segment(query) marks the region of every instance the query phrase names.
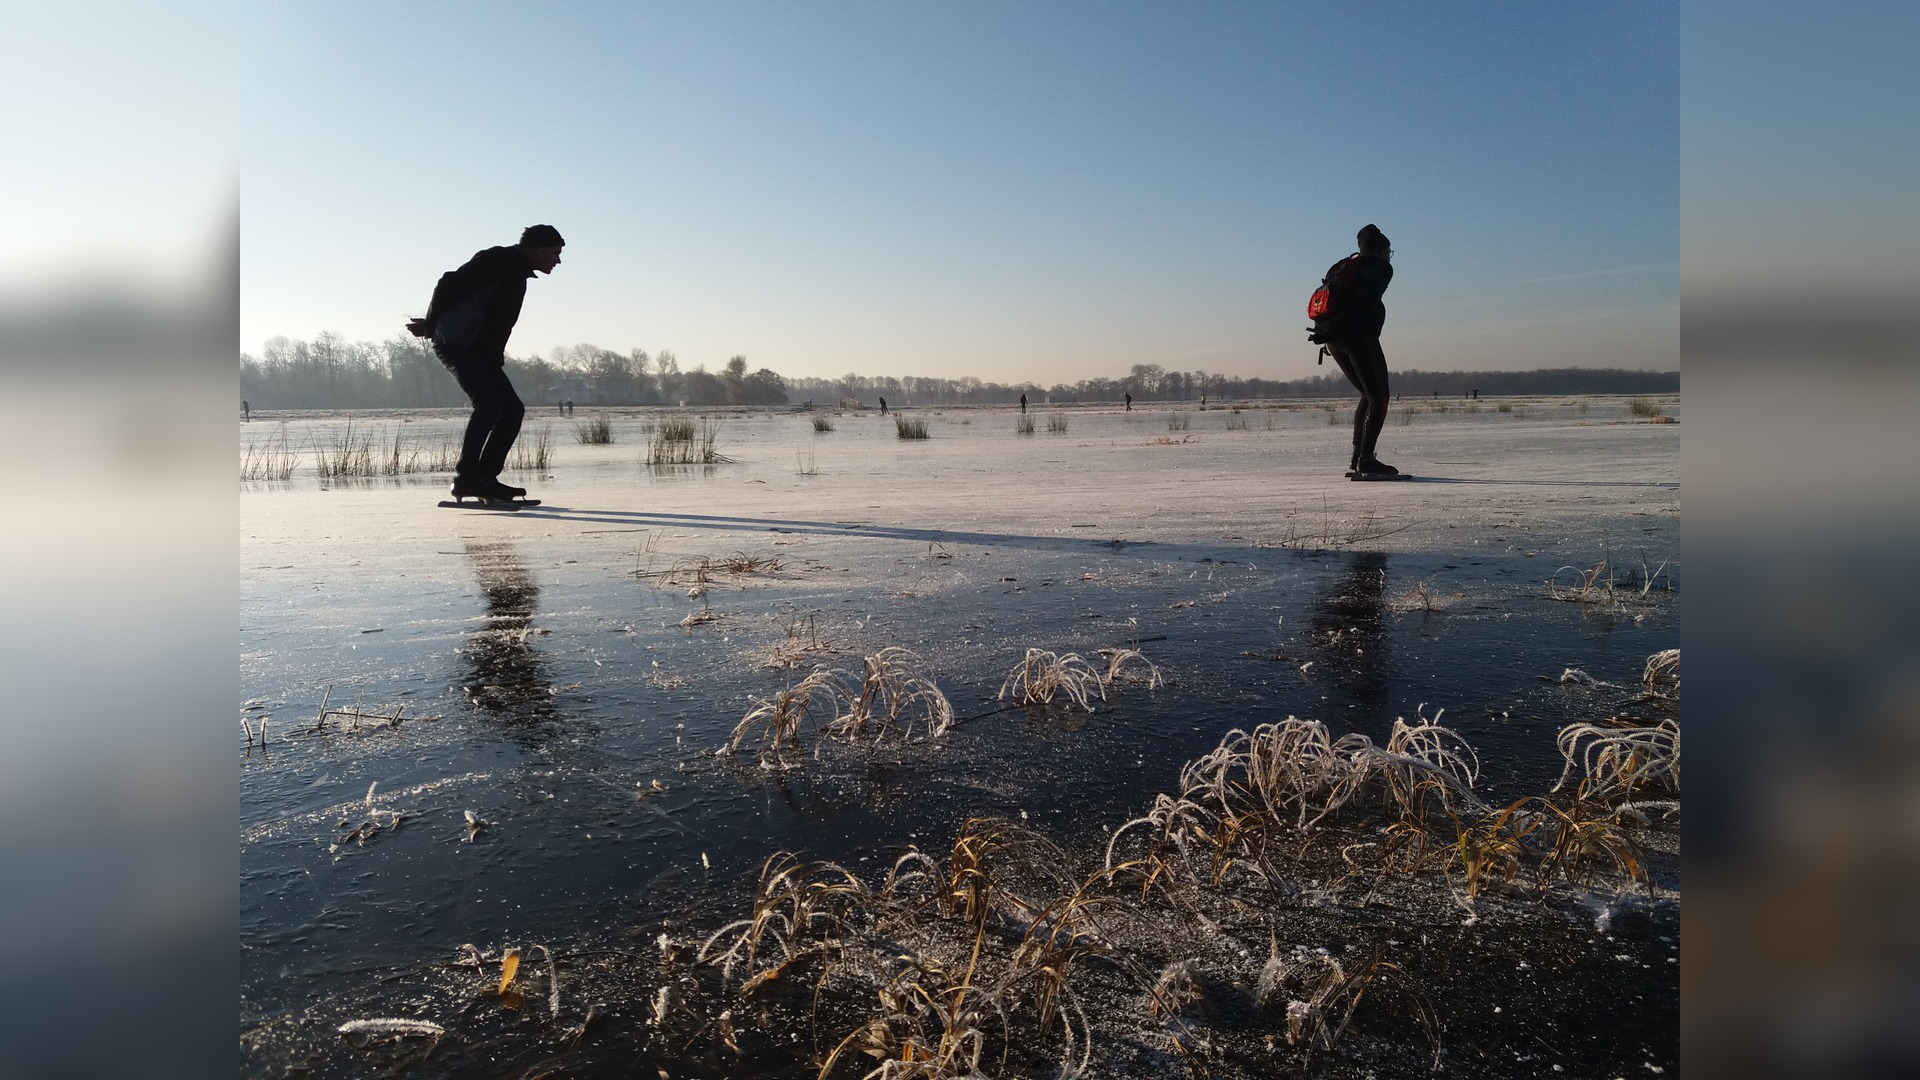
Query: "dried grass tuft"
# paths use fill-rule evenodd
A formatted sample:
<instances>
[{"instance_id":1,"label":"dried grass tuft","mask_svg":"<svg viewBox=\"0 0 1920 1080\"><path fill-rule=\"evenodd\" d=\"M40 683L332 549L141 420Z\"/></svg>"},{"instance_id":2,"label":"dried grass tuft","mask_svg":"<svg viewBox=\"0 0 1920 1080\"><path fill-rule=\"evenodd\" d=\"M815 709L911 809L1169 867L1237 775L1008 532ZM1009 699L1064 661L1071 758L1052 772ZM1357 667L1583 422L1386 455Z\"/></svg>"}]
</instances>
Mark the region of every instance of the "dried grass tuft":
<instances>
[{"instance_id":1,"label":"dried grass tuft","mask_svg":"<svg viewBox=\"0 0 1920 1080\"><path fill-rule=\"evenodd\" d=\"M732 461L715 450L720 425L704 418L700 420L697 431L693 420L680 418L663 421L650 438L642 459L643 464L651 467L724 464Z\"/></svg>"},{"instance_id":2,"label":"dried grass tuft","mask_svg":"<svg viewBox=\"0 0 1920 1080\"><path fill-rule=\"evenodd\" d=\"M728 753L736 752L749 741L762 744L768 752L776 754L797 742L807 721L812 718L816 729L842 714L842 705L851 697L834 672L821 668L814 671L793 686L776 694L772 700L758 700L735 727L726 748Z\"/></svg>"},{"instance_id":3,"label":"dried grass tuft","mask_svg":"<svg viewBox=\"0 0 1920 1080\"><path fill-rule=\"evenodd\" d=\"M1545 586L1547 597L1555 601L1596 605L1605 608L1618 608L1625 604L1646 602L1669 563L1664 561L1656 568L1648 570L1643 561L1641 580L1636 587L1632 582L1630 569L1624 578L1614 568L1610 559L1604 558L1584 570L1573 566L1561 566ZM1563 577L1570 573L1573 577L1563 581Z\"/></svg>"},{"instance_id":4,"label":"dried grass tuft","mask_svg":"<svg viewBox=\"0 0 1920 1080\"><path fill-rule=\"evenodd\" d=\"M1557 881L1590 884L1603 867L1621 880L1652 885L1630 819L1601 804L1577 800L1563 803L1530 795L1462 827L1445 863L1446 870L1460 872L1464 885L1464 902L1468 907L1484 888L1512 885L1530 866L1535 888L1544 889Z\"/></svg>"},{"instance_id":5,"label":"dried grass tuft","mask_svg":"<svg viewBox=\"0 0 1920 1080\"><path fill-rule=\"evenodd\" d=\"M1680 691L1680 648L1661 651L1649 657L1644 669L1642 679L1650 694L1668 698L1678 698Z\"/></svg>"},{"instance_id":6,"label":"dried grass tuft","mask_svg":"<svg viewBox=\"0 0 1920 1080\"><path fill-rule=\"evenodd\" d=\"M242 453L240 477L243 481L285 481L290 479L298 464L299 455L289 447L285 425L282 424L277 446L272 440L246 446Z\"/></svg>"},{"instance_id":7,"label":"dried grass tuft","mask_svg":"<svg viewBox=\"0 0 1920 1080\"><path fill-rule=\"evenodd\" d=\"M1100 673L1078 654L1071 653L1060 655L1038 648L1028 648L1021 662L1009 670L995 700L1012 700L1021 705L1049 706L1059 697L1065 703L1090 712L1093 699L1106 700L1106 684Z\"/></svg>"},{"instance_id":8,"label":"dried grass tuft","mask_svg":"<svg viewBox=\"0 0 1920 1080\"><path fill-rule=\"evenodd\" d=\"M853 696L848 709L828 725L829 734L852 740L869 741L935 739L944 736L954 722L953 706L934 680L917 670L919 659L912 651L891 646L864 658L864 673L858 694Z\"/></svg>"},{"instance_id":9,"label":"dried grass tuft","mask_svg":"<svg viewBox=\"0 0 1920 1080\"><path fill-rule=\"evenodd\" d=\"M515 442L508 467L516 470L544 472L550 468L553 455L551 424L545 424L529 439L522 439Z\"/></svg>"},{"instance_id":10,"label":"dried grass tuft","mask_svg":"<svg viewBox=\"0 0 1920 1080\"><path fill-rule=\"evenodd\" d=\"M1314 969L1309 977L1313 989L1302 999L1289 1000L1286 1007L1288 1044L1330 1051L1347 1029L1364 996L1372 989L1394 992L1419 1021L1426 1034L1432 1054L1432 1067L1437 1070L1441 1061L1440 1024L1432 1008L1417 991L1405 969L1376 953L1350 972L1337 959L1322 952L1304 954L1299 966Z\"/></svg>"},{"instance_id":11,"label":"dried grass tuft","mask_svg":"<svg viewBox=\"0 0 1920 1080\"><path fill-rule=\"evenodd\" d=\"M908 650L892 646L863 659L863 675L855 690L847 673L820 667L792 687L756 704L742 717L720 755L731 755L750 743L760 745L766 755L775 755L796 744L809 726L831 738L869 744L925 742L943 737L955 721L951 703L932 678L917 670L918 658Z\"/></svg>"},{"instance_id":12,"label":"dried grass tuft","mask_svg":"<svg viewBox=\"0 0 1920 1080\"><path fill-rule=\"evenodd\" d=\"M1581 722L1564 727L1557 736L1557 746L1566 763L1551 793L1560 793L1579 767L1580 776L1574 790L1576 799L1609 802L1636 799L1657 789L1680 794L1681 736L1679 724L1670 718L1651 726L1605 726Z\"/></svg>"},{"instance_id":13,"label":"dried grass tuft","mask_svg":"<svg viewBox=\"0 0 1920 1080\"><path fill-rule=\"evenodd\" d=\"M1454 732L1438 725L1438 715L1411 725L1398 718L1384 747L1355 732L1333 739L1323 723L1295 717L1229 733L1213 751L1183 766L1178 796L1158 795L1147 813L1123 824L1110 838L1105 861L1109 873L1126 873L1140 879L1142 893L1177 879L1201 880L1215 887L1236 871L1271 881L1268 853L1292 837L1304 839L1330 823L1334 816L1371 793L1404 833L1423 837L1435 811L1450 819L1485 808L1472 789L1480 766L1471 748Z\"/></svg>"}]
</instances>

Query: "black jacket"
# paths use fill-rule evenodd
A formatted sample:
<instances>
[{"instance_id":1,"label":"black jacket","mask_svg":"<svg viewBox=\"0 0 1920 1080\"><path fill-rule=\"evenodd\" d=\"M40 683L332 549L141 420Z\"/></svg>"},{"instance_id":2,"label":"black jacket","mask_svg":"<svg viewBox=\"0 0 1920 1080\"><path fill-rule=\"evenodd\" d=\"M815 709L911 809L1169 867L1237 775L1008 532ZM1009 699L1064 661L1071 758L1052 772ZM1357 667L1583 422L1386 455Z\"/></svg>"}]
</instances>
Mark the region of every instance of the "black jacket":
<instances>
[{"instance_id":1,"label":"black jacket","mask_svg":"<svg viewBox=\"0 0 1920 1080\"><path fill-rule=\"evenodd\" d=\"M1343 283L1335 299L1335 311L1316 324L1316 334L1327 340L1379 337L1383 329L1386 315L1383 297L1394 273L1390 261L1377 256L1361 255L1352 277Z\"/></svg>"},{"instance_id":2,"label":"black jacket","mask_svg":"<svg viewBox=\"0 0 1920 1080\"><path fill-rule=\"evenodd\" d=\"M437 351L456 349L503 366L506 344L519 316L524 300L527 279L535 274L523 251L516 246L501 246L480 251L461 267L443 274L435 288L425 319Z\"/></svg>"}]
</instances>

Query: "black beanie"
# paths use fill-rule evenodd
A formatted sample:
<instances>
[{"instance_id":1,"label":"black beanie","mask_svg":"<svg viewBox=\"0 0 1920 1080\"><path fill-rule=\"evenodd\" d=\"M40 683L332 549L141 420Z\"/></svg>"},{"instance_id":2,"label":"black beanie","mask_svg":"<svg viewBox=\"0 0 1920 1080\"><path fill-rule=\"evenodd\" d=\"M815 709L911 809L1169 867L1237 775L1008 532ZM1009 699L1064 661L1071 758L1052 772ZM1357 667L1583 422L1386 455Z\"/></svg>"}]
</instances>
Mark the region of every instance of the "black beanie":
<instances>
[{"instance_id":1,"label":"black beanie","mask_svg":"<svg viewBox=\"0 0 1920 1080\"><path fill-rule=\"evenodd\" d=\"M1357 235L1357 241L1361 251L1378 250L1383 250L1391 247L1389 240L1375 225L1370 223L1362 228Z\"/></svg>"},{"instance_id":2,"label":"black beanie","mask_svg":"<svg viewBox=\"0 0 1920 1080\"><path fill-rule=\"evenodd\" d=\"M524 230L519 241L519 246L531 248L554 246L564 246L565 242L560 233L552 225L537 224L528 227Z\"/></svg>"}]
</instances>

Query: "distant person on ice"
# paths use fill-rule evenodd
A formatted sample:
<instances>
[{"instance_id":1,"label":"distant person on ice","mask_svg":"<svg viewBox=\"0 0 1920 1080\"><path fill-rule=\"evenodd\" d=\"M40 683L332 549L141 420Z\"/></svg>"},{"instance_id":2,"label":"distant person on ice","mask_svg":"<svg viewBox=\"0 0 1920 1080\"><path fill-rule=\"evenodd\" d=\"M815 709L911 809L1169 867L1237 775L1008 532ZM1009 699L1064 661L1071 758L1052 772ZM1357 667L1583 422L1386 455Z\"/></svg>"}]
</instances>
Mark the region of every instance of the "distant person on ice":
<instances>
[{"instance_id":1,"label":"distant person on ice","mask_svg":"<svg viewBox=\"0 0 1920 1080\"><path fill-rule=\"evenodd\" d=\"M527 227L516 245L487 248L438 280L426 316L407 323L414 336L431 337L435 353L474 405L451 487L453 498L512 499L526 495L525 489L506 485L499 478L526 411L504 370L506 344L520 314L528 281L537 273L550 274L560 262L564 240L554 227L544 224Z\"/></svg>"},{"instance_id":2,"label":"distant person on ice","mask_svg":"<svg viewBox=\"0 0 1920 1080\"><path fill-rule=\"evenodd\" d=\"M1327 281L1332 290L1332 311L1317 320L1309 340L1322 345L1361 395L1355 414L1352 455L1347 475L1357 479L1398 476L1398 470L1378 460L1375 450L1389 403L1388 371L1380 340L1386 314L1382 297L1392 278L1390 241L1374 224L1363 227L1357 235L1358 253L1329 269Z\"/></svg>"}]
</instances>

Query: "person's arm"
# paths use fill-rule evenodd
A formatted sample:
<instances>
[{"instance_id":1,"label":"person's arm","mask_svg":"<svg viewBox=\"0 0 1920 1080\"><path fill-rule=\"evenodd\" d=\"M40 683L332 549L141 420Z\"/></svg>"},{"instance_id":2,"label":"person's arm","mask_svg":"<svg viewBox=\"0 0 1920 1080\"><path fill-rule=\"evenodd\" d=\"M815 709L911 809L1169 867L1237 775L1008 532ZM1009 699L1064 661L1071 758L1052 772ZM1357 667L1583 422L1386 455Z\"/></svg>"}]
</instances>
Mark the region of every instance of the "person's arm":
<instances>
[{"instance_id":1,"label":"person's arm","mask_svg":"<svg viewBox=\"0 0 1920 1080\"><path fill-rule=\"evenodd\" d=\"M495 288L502 276L503 268L499 259L490 257L496 248L478 253L457 269L444 273L436 283L426 316L408 321L407 329L417 336L426 337L434 336L442 319L480 295Z\"/></svg>"}]
</instances>

